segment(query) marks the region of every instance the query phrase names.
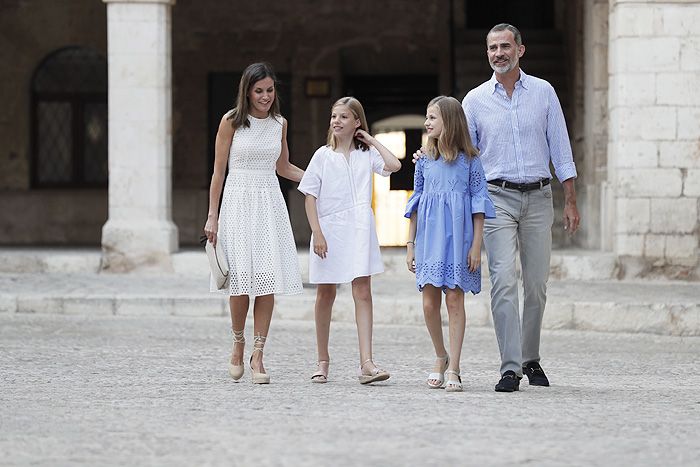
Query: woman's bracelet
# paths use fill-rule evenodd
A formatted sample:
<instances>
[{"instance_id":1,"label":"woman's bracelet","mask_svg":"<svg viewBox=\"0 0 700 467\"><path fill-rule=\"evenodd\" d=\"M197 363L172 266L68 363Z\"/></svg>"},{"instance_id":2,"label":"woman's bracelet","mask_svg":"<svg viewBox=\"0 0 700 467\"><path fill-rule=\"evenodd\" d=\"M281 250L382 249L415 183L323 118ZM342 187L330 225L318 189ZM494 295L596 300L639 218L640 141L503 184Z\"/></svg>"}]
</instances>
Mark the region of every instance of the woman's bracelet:
<instances>
[{"instance_id":1,"label":"woman's bracelet","mask_svg":"<svg viewBox=\"0 0 700 467\"><path fill-rule=\"evenodd\" d=\"M410 244L415 245L414 241L407 241L406 243L407 245Z\"/></svg>"}]
</instances>

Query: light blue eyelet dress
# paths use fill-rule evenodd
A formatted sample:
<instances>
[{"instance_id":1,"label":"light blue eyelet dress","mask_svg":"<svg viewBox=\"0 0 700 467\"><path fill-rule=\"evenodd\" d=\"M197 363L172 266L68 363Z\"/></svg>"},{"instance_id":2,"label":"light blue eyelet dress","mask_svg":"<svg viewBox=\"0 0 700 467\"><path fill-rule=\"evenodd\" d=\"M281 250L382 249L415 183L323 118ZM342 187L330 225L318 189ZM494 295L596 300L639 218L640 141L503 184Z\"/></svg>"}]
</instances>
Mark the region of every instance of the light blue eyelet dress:
<instances>
[{"instance_id":1,"label":"light blue eyelet dress","mask_svg":"<svg viewBox=\"0 0 700 467\"><path fill-rule=\"evenodd\" d=\"M414 191L406 206L405 217L410 218L412 212L417 211L417 228L415 242L416 281L419 291L429 284L444 290L458 287L465 292L479 293L481 289L481 271L469 272L467 258L474 236L472 213L484 213L486 218L495 218L495 208L488 194L487 185L482 165L478 157L470 158L460 153L454 162L447 162L441 157L435 160L426 156L419 159L416 164L414 179Z\"/></svg>"}]
</instances>

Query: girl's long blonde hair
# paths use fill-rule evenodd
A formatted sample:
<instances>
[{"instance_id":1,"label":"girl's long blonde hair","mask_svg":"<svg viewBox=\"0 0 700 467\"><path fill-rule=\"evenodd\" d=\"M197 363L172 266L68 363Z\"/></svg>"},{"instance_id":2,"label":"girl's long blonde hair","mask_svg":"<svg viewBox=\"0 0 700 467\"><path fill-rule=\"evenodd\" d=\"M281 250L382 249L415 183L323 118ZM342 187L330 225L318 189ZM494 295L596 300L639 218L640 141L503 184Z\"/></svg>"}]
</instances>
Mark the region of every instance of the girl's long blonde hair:
<instances>
[{"instance_id":1,"label":"girl's long blonde hair","mask_svg":"<svg viewBox=\"0 0 700 467\"><path fill-rule=\"evenodd\" d=\"M339 99L333 104L332 109L340 105L344 105L349 108L355 118L360 120L360 125L359 129L369 132L368 126L364 110L362 105L356 98L348 96L349 97L343 97ZM329 127L327 138L327 145L334 150L338 147L338 143L331 126ZM358 139L353 137L353 140L355 147L363 151L368 150L368 146Z\"/></svg>"},{"instance_id":2,"label":"girl's long blonde hair","mask_svg":"<svg viewBox=\"0 0 700 467\"><path fill-rule=\"evenodd\" d=\"M429 137L426 147L426 153L436 160L440 155L448 162L454 161L461 152L470 158L478 156L478 151L472 144L469 134L466 118L462 107L458 100L452 97L444 96L438 96L430 101L427 107L428 109L432 107L436 108L442 118L443 128L438 138Z\"/></svg>"}]
</instances>

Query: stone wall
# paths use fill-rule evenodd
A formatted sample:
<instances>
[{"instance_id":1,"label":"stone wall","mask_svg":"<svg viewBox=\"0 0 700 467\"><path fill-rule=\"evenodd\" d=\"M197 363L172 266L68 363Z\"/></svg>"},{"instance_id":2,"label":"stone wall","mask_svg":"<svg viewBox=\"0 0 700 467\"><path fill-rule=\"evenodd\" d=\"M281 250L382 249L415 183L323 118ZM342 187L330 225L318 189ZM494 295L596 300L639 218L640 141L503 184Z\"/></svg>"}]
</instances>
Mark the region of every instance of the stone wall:
<instances>
[{"instance_id":1,"label":"stone wall","mask_svg":"<svg viewBox=\"0 0 700 467\"><path fill-rule=\"evenodd\" d=\"M614 251L622 258L627 270L626 275L642 276L660 274L681 278L698 278L699 216L700 207L700 72L700 1L644 1L610 0L610 86L609 109L610 115L608 157L612 189L609 198L615 209L612 234Z\"/></svg>"},{"instance_id":2,"label":"stone wall","mask_svg":"<svg viewBox=\"0 0 700 467\"><path fill-rule=\"evenodd\" d=\"M101 227L106 219L106 190L30 190L30 162L31 158L30 121L31 80L36 69L47 56L58 49L69 46L80 46L92 48L106 55L106 8L100 0L63 0L59 2L48 2L37 0L9 0L0 2L0 100L3 104L0 116L0 244L46 244L99 245Z\"/></svg>"},{"instance_id":3,"label":"stone wall","mask_svg":"<svg viewBox=\"0 0 700 467\"><path fill-rule=\"evenodd\" d=\"M343 93L343 77L347 75L434 74L440 77L442 92L449 93L448 1L422 2L415 0L358 1L346 3L299 0L292 2L271 2L262 9L259 3L242 1L199 0L177 2L172 9L173 119L173 218L179 228L181 245L194 245L206 218L210 175L208 147L208 77L211 72L240 72L251 62L263 60L271 62L279 73L290 75L291 104L290 133L292 162L304 168L316 148L325 142L330 104ZM83 192L100 205L87 209L81 205L79 192L60 190L32 190L30 186L30 84L32 74L43 58L60 48L71 45L88 46L106 54L106 5L100 0L64 0L53 2L37 0L8 0L0 3L0 94L4 105L0 118L0 206L12 205L13 209L0 211L0 244L46 244L80 244L100 245L99 229L93 228L106 220L106 189ZM309 234L301 196L293 189L289 193L290 213L297 240L302 244L307 243ZM332 94L326 98L307 98L304 92L305 78L319 76L330 77ZM55 236L37 232L36 209L42 212L48 224L55 226ZM49 211L41 206L42 200L52 199L62 208ZM16 232L25 232L21 239Z\"/></svg>"},{"instance_id":4,"label":"stone wall","mask_svg":"<svg viewBox=\"0 0 700 467\"><path fill-rule=\"evenodd\" d=\"M193 190L193 198L204 199L205 216L209 178L208 151L207 79L210 72L240 72L250 63L263 60L271 62L278 73L291 76L290 86L292 115L289 120L290 160L304 169L316 148L325 142L331 103L343 95L343 75L435 74L443 77L444 87L449 86L449 47L447 1L424 2L413 0L334 2L299 0L292 2L270 2L264 9L254 2L226 2L212 0L205 2L178 2L173 8L173 175L175 188ZM289 209L297 243L306 244L310 236L301 195L293 188L289 193ZM330 77L332 94L327 98L308 98L303 91L306 77ZM182 243L191 243L193 239L182 233ZM200 230L205 220L204 216L196 222ZM237 81L230 84L237 89Z\"/></svg>"},{"instance_id":5,"label":"stone wall","mask_svg":"<svg viewBox=\"0 0 700 467\"><path fill-rule=\"evenodd\" d=\"M660 275L698 279L700 188L700 59L700 1L578 0L560 20L575 37L582 36L581 45L569 49L568 66L573 70L575 121L572 126L579 173L580 202L585 225L579 236L583 247L613 251L621 257L625 276ZM345 75L430 74L439 76L440 92L450 93L449 1L421 2L414 0L360 1L345 3L304 0L271 3L262 10L258 4L241 1L179 1L172 9L173 121L173 219L178 226L181 245L194 245L206 216L209 178L209 152L208 80L211 72L240 72L252 61L267 60L274 64L279 73L290 76L290 136L292 161L304 168L315 148L324 143L330 104L343 93ZM107 190L37 190L30 187L30 82L35 69L47 55L65 46L86 46L106 54L106 5L100 0L4 0L0 5L0 96L4 105L0 120L0 244L100 244L100 227L106 220ZM309 239L301 196L293 188L289 193L290 215L300 245ZM303 91L306 77L329 77L331 96L311 99ZM460 2L453 3L459 17Z\"/></svg>"},{"instance_id":6,"label":"stone wall","mask_svg":"<svg viewBox=\"0 0 700 467\"><path fill-rule=\"evenodd\" d=\"M0 190L28 190L30 182L30 84L35 69L46 56L60 48L68 46L82 46L94 49L106 54L106 10L101 2L93 0L63 0L59 2L48 2L37 0L7 0L0 3L0 91L0 101L4 104L0 116Z\"/></svg>"}]
</instances>

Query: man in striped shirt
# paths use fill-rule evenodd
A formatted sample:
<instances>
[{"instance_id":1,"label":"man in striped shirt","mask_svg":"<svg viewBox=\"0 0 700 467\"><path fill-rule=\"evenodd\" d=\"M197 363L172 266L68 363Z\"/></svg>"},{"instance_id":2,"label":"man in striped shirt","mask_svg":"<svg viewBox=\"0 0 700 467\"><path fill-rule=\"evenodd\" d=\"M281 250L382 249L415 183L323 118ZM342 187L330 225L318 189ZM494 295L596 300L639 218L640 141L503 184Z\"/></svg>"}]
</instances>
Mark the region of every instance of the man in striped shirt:
<instances>
[{"instance_id":1,"label":"man in striped shirt","mask_svg":"<svg viewBox=\"0 0 700 467\"><path fill-rule=\"evenodd\" d=\"M480 151L480 157L489 186L489 193L496 207L497 218L485 220L484 239L487 252L491 282L491 308L501 356L501 378L494 390L500 392L516 392L523 374L527 375L530 385L549 386L549 382L539 363L540 332L546 299L546 288L550 267L553 215L550 162L564 188L564 227L571 235L577 230L580 219L576 204L574 181L577 175L563 113L554 89L547 81L526 74L519 68L519 59L526 52L518 29L508 24L498 24L487 33L487 56L494 73L491 79L470 91L462 101L472 142ZM516 261L518 250L522 267L524 302L521 324L519 312Z\"/></svg>"}]
</instances>

